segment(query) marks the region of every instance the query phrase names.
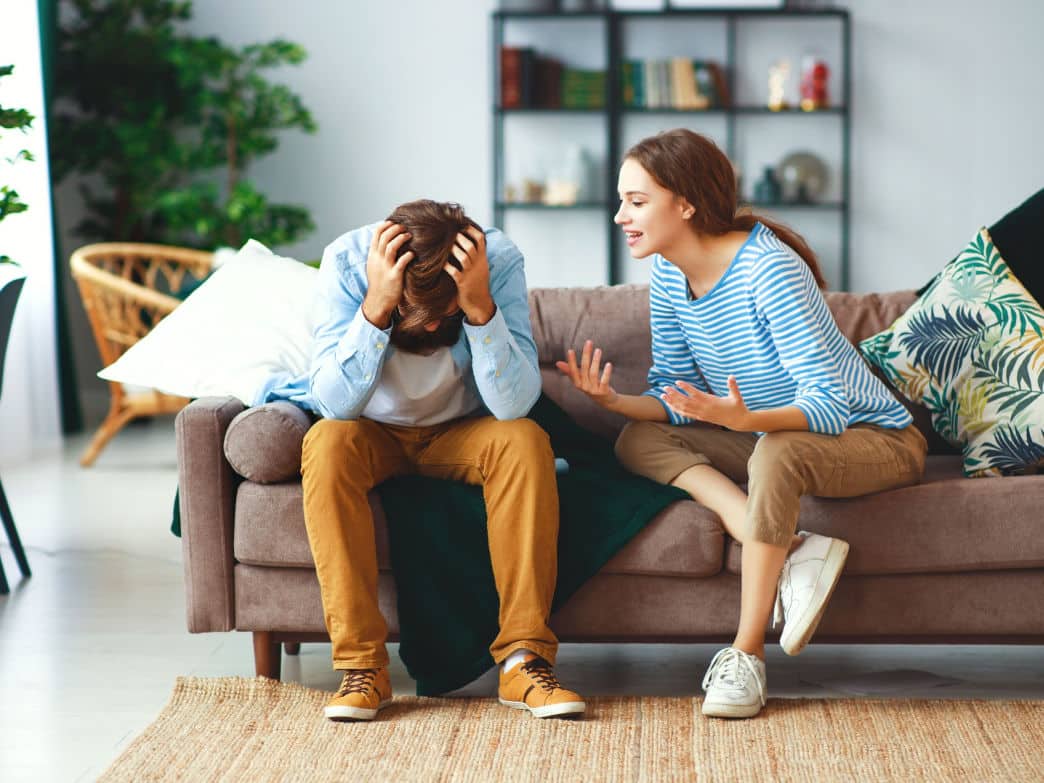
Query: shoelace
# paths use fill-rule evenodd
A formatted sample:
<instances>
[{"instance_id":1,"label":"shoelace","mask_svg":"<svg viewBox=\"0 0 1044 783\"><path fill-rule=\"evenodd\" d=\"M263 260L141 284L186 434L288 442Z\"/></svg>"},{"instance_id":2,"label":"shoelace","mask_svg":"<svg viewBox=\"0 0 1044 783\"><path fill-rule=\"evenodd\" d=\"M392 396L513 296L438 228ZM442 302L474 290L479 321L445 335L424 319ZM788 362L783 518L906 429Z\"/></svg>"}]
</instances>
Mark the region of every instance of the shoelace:
<instances>
[{"instance_id":1,"label":"shoelace","mask_svg":"<svg viewBox=\"0 0 1044 783\"><path fill-rule=\"evenodd\" d=\"M752 676L759 685L758 691L762 706L766 705L765 689L757 669L746 654L735 648L730 647L719 651L712 660L702 684L702 688L706 690L716 681L725 687L731 689L740 689L745 688L748 676Z\"/></svg>"},{"instance_id":2,"label":"shoelace","mask_svg":"<svg viewBox=\"0 0 1044 783\"><path fill-rule=\"evenodd\" d=\"M546 692L550 692L561 687L549 663L543 659L537 658L522 664L522 671L532 675L537 681L540 687Z\"/></svg>"},{"instance_id":3,"label":"shoelace","mask_svg":"<svg viewBox=\"0 0 1044 783\"><path fill-rule=\"evenodd\" d=\"M343 696L353 692L364 693L371 687L375 678L377 670L375 669L346 670L338 696Z\"/></svg>"}]
</instances>

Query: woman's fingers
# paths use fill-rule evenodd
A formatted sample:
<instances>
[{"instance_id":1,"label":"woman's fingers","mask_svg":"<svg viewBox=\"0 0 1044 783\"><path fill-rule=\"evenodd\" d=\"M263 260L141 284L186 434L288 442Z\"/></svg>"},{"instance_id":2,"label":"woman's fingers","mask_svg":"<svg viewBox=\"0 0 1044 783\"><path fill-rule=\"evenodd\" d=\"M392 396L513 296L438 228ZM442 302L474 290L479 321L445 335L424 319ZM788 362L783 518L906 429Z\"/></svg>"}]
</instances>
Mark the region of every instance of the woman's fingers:
<instances>
[{"instance_id":1,"label":"woman's fingers","mask_svg":"<svg viewBox=\"0 0 1044 783\"><path fill-rule=\"evenodd\" d=\"M605 365L601 375L600 384L599 384L603 392L609 392L609 383L612 371L612 363L608 361Z\"/></svg>"},{"instance_id":2,"label":"woman's fingers","mask_svg":"<svg viewBox=\"0 0 1044 783\"><path fill-rule=\"evenodd\" d=\"M589 372L592 348L592 342L588 339L584 344L581 356L580 370L581 376L586 376Z\"/></svg>"},{"instance_id":3,"label":"woman's fingers","mask_svg":"<svg viewBox=\"0 0 1044 783\"><path fill-rule=\"evenodd\" d=\"M601 366L601 361L602 353L601 349L597 348L593 352L592 361L589 370L588 379L594 388L599 385L599 378Z\"/></svg>"}]
</instances>

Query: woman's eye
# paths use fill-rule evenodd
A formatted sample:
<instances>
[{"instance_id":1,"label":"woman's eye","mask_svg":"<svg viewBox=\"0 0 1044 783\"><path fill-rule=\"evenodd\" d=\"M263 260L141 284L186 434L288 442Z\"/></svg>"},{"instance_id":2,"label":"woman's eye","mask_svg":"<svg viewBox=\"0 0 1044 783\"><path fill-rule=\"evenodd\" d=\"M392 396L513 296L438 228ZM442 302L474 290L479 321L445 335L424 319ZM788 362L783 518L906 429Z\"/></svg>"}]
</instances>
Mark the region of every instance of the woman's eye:
<instances>
[{"instance_id":1,"label":"woman's eye","mask_svg":"<svg viewBox=\"0 0 1044 783\"><path fill-rule=\"evenodd\" d=\"M631 204L635 207L640 207L644 205L644 202L632 201Z\"/></svg>"}]
</instances>

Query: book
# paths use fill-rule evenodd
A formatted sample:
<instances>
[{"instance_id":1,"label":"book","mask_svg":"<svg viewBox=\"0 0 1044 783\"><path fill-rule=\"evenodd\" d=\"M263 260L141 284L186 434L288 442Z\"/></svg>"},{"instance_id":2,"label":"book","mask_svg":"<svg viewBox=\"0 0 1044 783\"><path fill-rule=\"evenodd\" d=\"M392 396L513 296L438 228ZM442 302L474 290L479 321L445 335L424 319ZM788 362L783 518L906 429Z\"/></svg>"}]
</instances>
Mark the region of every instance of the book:
<instances>
[{"instance_id":1,"label":"book","mask_svg":"<svg viewBox=\"0 0 1044 783\"><path fill-rule=\"evenodd\" d=\"M708 66L710 70L712 78L716 86L720 107L730 107L732 102L727 79L724 69L719 63L709 61Z\"/></svg>"},{"instance_id":2,"label":"book","mask_svg":"<svg viewBox=\"0 0 1044 783\"><path fill-rule=\"evenodd\" d=\"M712 77L708 64L702 61L697 60L692 62L692 69L697 90L700 96L702 105L697 108L703 108L716 107L721 104L717 92L717 88Z\"/></svg>"},{"instance_id":3,"label":"book","mask_svg":"<svg viewBox=\"0 0 1044 783\"><path fill-rule=\"evenodd\" d=\"M502 46L500 50L500 106L505 109L520 108L522 104L521 77L521 55L522 51L520 47Z\"/></svg>"}]
</instances>

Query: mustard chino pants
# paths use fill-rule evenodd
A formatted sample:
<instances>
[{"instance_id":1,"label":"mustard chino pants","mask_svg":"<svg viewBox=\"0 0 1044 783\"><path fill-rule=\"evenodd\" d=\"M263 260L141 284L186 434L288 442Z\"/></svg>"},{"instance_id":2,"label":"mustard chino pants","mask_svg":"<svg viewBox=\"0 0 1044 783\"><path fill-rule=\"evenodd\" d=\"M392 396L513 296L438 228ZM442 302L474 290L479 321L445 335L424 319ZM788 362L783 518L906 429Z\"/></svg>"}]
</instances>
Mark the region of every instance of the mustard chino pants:
<instances>
[{"instance_id":1,"label":"mustard chino pants","mask_svg":"<svg viewBox=\"0 0 1044 783\"><path fill-rule=\"evenodd\" d=\"M302 462L305 521L321 590L325 621L332 643L333 669L375 668L388 665L386 624L377 604L378 569L373 518L367 499L368 492L390 477L412 473L482 486L487 512L487 535L495 582L500 600L499 633L489 649L498 664L516 649L527 648L554 664L558 641L547 623L557 576L558 497L553 455L547 434L530 419L500 421L487 415L421 427L389 425L362 418L355 420L320 419L309 431L304 440Z\"/></svg>"}]
</instances>

